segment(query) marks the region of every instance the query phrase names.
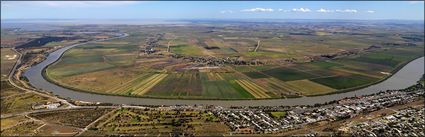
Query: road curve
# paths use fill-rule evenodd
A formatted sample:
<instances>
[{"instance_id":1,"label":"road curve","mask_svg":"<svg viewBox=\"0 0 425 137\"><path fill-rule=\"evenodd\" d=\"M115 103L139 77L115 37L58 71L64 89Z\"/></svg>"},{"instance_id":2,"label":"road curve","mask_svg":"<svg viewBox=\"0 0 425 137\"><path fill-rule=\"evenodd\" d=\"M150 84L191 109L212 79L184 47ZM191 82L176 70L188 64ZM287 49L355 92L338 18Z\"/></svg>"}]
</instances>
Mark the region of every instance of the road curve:
<instances>
[{"instance_id":1,"label":"road curve","mask_svg":"<svg viewBox=\"0 0 425 137\"><path fill-rule=\"evenodd\" d=\"M398 72L394 74L389 78L377 84L361 89L349 92L319 96L283 99L250 100L188 100L166 99L143 98L137 97L128 97L122 96L104 95L85 92L76 91L59 86L49 82L42 76L43 70L44 68L58 60L65 51L73 47L85 44L85 43L70 46L63 48L51 53L44 61L32 67L26 72L24 74L28 79L31 85L35 88L50 91L54 94L64 98L68 98L76 100L92 102L100 102L117 104L138 105L217 105L226 107L233 106L278 106L285 105L289 106L298 105L310 105L318 103L323 103L344 98L375 93L385 90L398 89L405 88L414 84L419 80L424 73L424 57L419 58L412 61L399 70ZM129 35L125 34L116 38L121 38ZM104 40L110 40L109 38Z\"/></svg>"}]
</instances>

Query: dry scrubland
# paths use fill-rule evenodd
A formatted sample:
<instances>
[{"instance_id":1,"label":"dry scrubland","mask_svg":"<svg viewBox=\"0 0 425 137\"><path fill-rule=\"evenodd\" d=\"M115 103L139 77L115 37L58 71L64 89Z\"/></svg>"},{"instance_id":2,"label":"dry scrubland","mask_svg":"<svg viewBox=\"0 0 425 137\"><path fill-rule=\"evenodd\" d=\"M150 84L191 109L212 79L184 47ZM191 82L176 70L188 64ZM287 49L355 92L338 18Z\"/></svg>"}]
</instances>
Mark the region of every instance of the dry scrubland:
<instances>
[{"instance_id":1,"label":"dry scrubland","mask_svg":"<svg viewBox=\"0 0 425 137\"><path fill-rule=\"evenodd\" d=\"M33 110L32 106L36 104L44 104L48 102L54 102L55 100L45 97L38 95L34 93L22 91L14 87L7 81L1 81L1 109L1 113L2 115L7 114L11 114L24 112L31 111ZM3 118L2 121L3 123Z\"/></svg>"},{"instance_id":2,"label":"dry scrubland","mask_svg":"<svg viewBox=\"0 0 425 137\"><path fill-rule=\"evenodd\" d=\"M213 114L207 111L189 110L162 110L158 108L135 109L131 108L119 108L113 109L98 108L94 109L79 109L61 110L45 112L33 113L27 116L18 116L2 119L1 126L2 127L1 134L3 136L73 136L78 134L82 136L100 136L129 135L152 136L186 135L205 136L220 136L227 133L231 130ZM85 128L88 130L83 130Z\"/></svg>"},{"instance_id":3,"label":"dry scrubland","mask_svg":"<svg viewBox=\"0 0 425 137\"><path fill-rule=\"evenodd\" d=\"M406 28L398 28L394 30L383 30L386 26L379 26L359 28L352 27L319 28L309 28L297 29L292 25L285 27L280 26L276 30L273 25L246 26L218 25L219 27L188 26L168 27L142 27L128 28L130 36L125 38L85 45L71 49L65 53L61 60L47 69L47 77L58 84L74 89L104 94L130 96L173 98L212 99L238 99L294 97L326 94L349 90L370 84L383 79L409 61L423 55L423 41L411 40L419 35L417 30ZM168 57L169 53L187 56L224 58L238 56L243 60L258 59L267 63L267 65L255 66L224 65L217 68L197 69L190 69L197 66L196 63ZM313 56L336 53L345 50L364 49L372 45L382 45L380 48L337 59L295 64L282 63L285 59L293 58L301 62L308 56ZM155 49L160 51L156 54L140 55L139 46L144 45L147 38L160 32L165 33L163 38L159 41L160 45ZM258 40L261 40L261 45L257 52L252 52ZM171 53L165 52L169 44ZM413 46L405 43L415 44Z\"/></svg>"},{"instance_id":4,"label":"dry scrubland","mask_svg":"<svg viewBox=\"0 0 425 137\"><path fill-rule=\"evenodd\" d=\"M81 128L85 127L98 118L103 115L112 110L113 109L102 109L86 109L64 110L35 113L29 115L23 116L18 116L2 119L2 128L1 135L4 136L71 136L75 135L80 132L81 132Z\"/></svg>"},{"instance_id":5,"label":"dry scrubland","mask_svg":"<svg viewBox=\"0 0 425 137\"><path fill-rule=\"evenodd\" d=\"M215 136L224 134L230 131L229 128L210 112L196 111L163 110L137 109L122 108L111 113L94 123L90 130L82 134L87 136L100 135L123 135L127 134L131 135L154 136L161 135L168 136L172 134L179 134L201 136Z\"/></svg>"},{"instance_id":6,"label":"dry scrubland","mask_svg":"<svg viewBox=\"0 0 425 137\"><path fill-rule=\"evenodd\" d=\"M6 80L8 76L8 75L13 67L13 66L17 60L18 58L19 60L19 55L14 51L10 48L1 48L1 80Z\"/></svg>"},{"instance_id":7,"label":"dry scrubland","mask_svg":"<svg viewBox=\"0 0 425 137\"><path fill-rule=\"evenodd\" d=\"M1 99L1 103L0 107L1 111L1 115L17 114L22 113L28 112L33 110L32 106L35 104L43 104L47 102L51 102L56 101L49 98L44 97L34 93L26 92L14 87L7 81L2 77L1 84L1 89L0 93ZM15 117L3 118L1 120L1 136L25 136L36 135L34 131L39 128L41 128L38 135L42 136L49 135L62 135L60 134L43 134L45 128L50 128L56 133L61 133L60 129L61 130L65 131L69 129L63 128L56 126L46 125L42 129L43 123L37 121L25 116L13 116ZM3 68L12 68L16 60L12 61L11 60L3 61L3 56L13 54L17 54L8 48L6 52L3 51L6 50L2 48L2 63L1 61L2 71L3 75ZM8 53L4 55L3 53Z\"/></svg>"},{"instance_id":8,"label":"dry scrubland","mask_svg":"<svg viewBox=\"0 0 425 137\"><path fill-rule=\"evenodd\" d=\"M1 71L2 77L1 82L1 89L0 93L1 101L1 115L6 114L23 112L32 110L32 105L36 103L43 103L47 102L52 101L51 99L37 95L37 94L26 92L12 86L7 80L7 76L14 65L18 58L18 57L17 53L9 48L1 48ZM13 58L13 55L17 56ZM3 75L4 75L6 76L4 78Z\"/></svg>"}]
</instances>

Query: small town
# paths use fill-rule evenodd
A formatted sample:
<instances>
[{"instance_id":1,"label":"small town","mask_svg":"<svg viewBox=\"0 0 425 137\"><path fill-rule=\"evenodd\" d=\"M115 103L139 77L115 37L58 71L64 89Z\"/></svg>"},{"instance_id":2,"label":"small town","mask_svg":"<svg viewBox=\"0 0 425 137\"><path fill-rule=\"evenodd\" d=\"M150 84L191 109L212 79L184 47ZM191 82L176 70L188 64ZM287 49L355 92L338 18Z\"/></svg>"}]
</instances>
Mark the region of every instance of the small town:
<instances>
[{"instance_id":1,"label":"small town","mask_svg":"<svg viewBox=\"0 0 425 137\"><path fill-rule=\"evenodd\" d=\"M424 85L418 84L405 89L399 90L390 90L377 93L372 95L355 97L339 100L329 104L310 106L302 106L279 108L272 108L276 110L282 109L286 115L276 119L274 119L260 108L256 108L252 109L248 108L229 109L225 109L221 107L217 107L211 111L219 117L238 134L257 133L273 133L303 128L305 125L321 121L327 121L331 122L354 117L362 113L367 113L390 107L396 105L400 105L415 101L422 98L424 94ZM405 116L414 115L418 115L419 112L423 113L425 109L420 109L418 110L402 111L398 114L386 117L387 121L391 121L392 127L395 131L399 130L402 131L406 128L410 127L409 131L412 130L411 134L407 134L405 135L419 136L423 135L424 131L419 131L414 129L423 129L423 116L406 117L411 119L406 119ZM384 125L378 123L382 121L378 121L375 123L367 123L351 127L356 130L349 131L357 133L356 134L369 136L369 134L360 134L365 131L356 131L367 126L376 130L387 128L386 126L380 127L374 127L374 125ZM422 121L422 122L406 125L402 122L411 121L413 120L418 121Z\"/></svg>"},{"instance_id":2,"label":"small town","mask_svg":"<svg viewBox=\"0 0 425 137\"><path fill-rule=\"evenodd\" d=\"M425 126L424 117L424 108L419 108L415 109L413 108L409 108L400 111L395 114L384 117L377 120L370 121L359 123L360 124L351 125L347 127L354 136L410 136L414 137L425 136L424 131Z\"/></svg>"}]
</instances>

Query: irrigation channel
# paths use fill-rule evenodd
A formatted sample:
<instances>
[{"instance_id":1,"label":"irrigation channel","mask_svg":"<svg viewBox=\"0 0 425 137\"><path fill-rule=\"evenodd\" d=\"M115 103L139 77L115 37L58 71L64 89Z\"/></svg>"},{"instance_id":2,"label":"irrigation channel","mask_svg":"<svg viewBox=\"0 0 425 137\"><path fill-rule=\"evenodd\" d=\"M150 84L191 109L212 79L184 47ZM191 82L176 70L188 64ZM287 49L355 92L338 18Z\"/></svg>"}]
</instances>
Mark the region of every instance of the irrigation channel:
<instances>
[{"instance_id":1,"label":"irrigation channel","mask_svg":"<svg viewBox=\"0 0 425 137\"><path fill-rule=\"evenodd\" d=\"M46 80L42 75L44 68L58 60L64 52L71 48L82 45L87 43L81 43L75 45L64 47L49 54L46 60L28 69L24 74L28 79L30 84L34 87L41 90L50 91L54 94L64 98L69 98L75 100L94 102L98 102L118 104L137 105L213 105L217 105L225 107L234 106L276 106L285 105L289 106L298 105L312 105L318 103L323 103L348 97L372 94L380 91L406 88L416 83L421 78L424 73L424 57L421 57L410 62L403 67L389 78L381 82L364 88L349 92L319 96L295 98L281 99L248 100L195 100L163 99L131 97L108 95L104 95L78 91L76 91L59 86ZM127 34L123 34L120 36L108 39L103 39L106 40L114 39L128 36ZM103 41L102 39L97 41Z\"/></svg>"}]
</instances>

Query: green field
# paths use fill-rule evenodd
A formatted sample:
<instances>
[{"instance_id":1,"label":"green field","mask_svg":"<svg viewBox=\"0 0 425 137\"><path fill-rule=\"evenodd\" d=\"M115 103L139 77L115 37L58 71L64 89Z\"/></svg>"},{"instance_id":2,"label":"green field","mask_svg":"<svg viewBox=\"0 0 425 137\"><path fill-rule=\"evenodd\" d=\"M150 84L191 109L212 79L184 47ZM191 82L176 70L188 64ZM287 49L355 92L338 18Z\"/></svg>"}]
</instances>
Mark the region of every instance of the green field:
<instances>
[{"instance_id":1,"label":"green field","mask_svg":"<svg viewBox=\"0 0 425 137\"><path fill-rule=\"evenodd\" d=\"M270 113L272 116L273 117L276 119L280 119L282 117L286 115L286 112L270 112Z\"/></svg>"},{"instance_id":2,"label":"green field","mask_svg":"<svg viewBox=\"0 0 425 137\"><path fill-rule=\"evenodd\" d=\"M158 96L164 96L169 95L177 97L194 96L199 96L203 93L201 93L202 89L200 81L200 73L186 72L184 73L174 73L170 74L160 82L159 82L157 86L154 86L152 90L147 93L147 95Z\"/></svg>"},{"instance_id":3,"label":"green field","mask_svg":"<svg viewBox=\"0 0 425 137\"><path fill-rule=\"evenodd\" d=\"M274 68L276 69L272 69L263 71L265 73L270 76L274 77L283 81L290 81L294 80L307 79L315 77L315 75L292 69L286 68Z\"/></svg>"},{"instance_id":4,"label":"green field","mask_svg":"<svg viewBox=\"0 0 425 137\"><path fill-rule=\"evenodd\" d=\"M293 81L285 82L291 89L302 93L305 95L313 95L324 94L329 93L337 91L336 90L330 87L325 86L325 84L322 85L317 82L316 83L312 81L308 80L295 80L297 81Z\"/></svg>"},{"instance_id":5,"label":"green field","mask_svg":"<svg viewBox=\"0 0 425 137\"><path fill-rule=\"evenodd\" d=\"M260 78L268 78L269 76L263 74L258 72L250 71L252 72L245 72L244 74L250 77L251 78L255 78L253 79Z\"/></svg>"},{"instance_id":6,"label":"green field","mask_svg":"<svg viewBox=\"0 0 425 137\"><path fill-rule=\"evenodd\" d=\"M343 89L355 87L363 85L377 81L378 79L373 78L360 75L350 75L348 76L340 76L328 77L322 78L312 79L312 81L328 86L337 89Z\"/></svg>"},{"instance_id":7,"label":"green field","mask_svg":"<svg viewBox=\"0 0 425 137\"><path fill-rule=\"evenodd\" d=\"M202 94L203 96L208 97L219 99L244 98L252 98L254 97L250 94L238 84L235 82L228 79L222 80L209 80L205 75L207 74L203 74L201 75L202 81L202 87L203 85ZM232 75L230 74L220 74L223 75Z\"/></svg>"},{"instance_id":8,"label":"green field","mask_svg":"<svg viewBox=\"0 0 425 137\"><path fill-rule=\"evenodd\" d=\"M354 32L342 32L337 34L323 30L300 31L284 25L278 31L266 25L257 26L269 29L240 28L231 26L210 31L208 27L200 25L195 27L182 26L142 27L123 27L130 35L129 37L84 45L71 49L64 54L61 60L47 68L46 73L49 79L62 85L80 90L104 94L161 98L202 99L244 99L310 96L335 93L341 90L356 88L368 85L388 77L396 70L408 62L423 55L423 42L415 42L390 34L394 32L380 29L367 29L353 30ZM209 66L201 59L191 61L189 57L205 57L207 61L212 58L224 59L257 60L263 61L265 65L243 65L227 64L216 66ZM365 49L380 43L380 48L361 51L355 54L334 59L309 60L309 57L346 51ZM159 46L155 47L156 52L152 54L141 53L147 39L160 32L166 32L163 39L159 40ZM415 29L403 28L397 33L417 33ZM257 52L253 52L258 40L261 40L261 45ZM173 58L169 55L184 55L184 58ZM415 46L404 46L408 42L412 42ZM360 33L365 35L351 35L351 33ZM166 51L170 44L170 52ZM386 45L381 43L390 43ZM369 30L379 31L375 32Z\"/></svg>"},{"instance_id":9,"label":"green field","mask_svg":"<svg viewBox=\"0 0 425 137\"><path fill-rule=\"evenodd\" d=\"M183 55L196 56L202 56L203 54L202 55L202 50L198 47L191 45L178 45L174 46L170 46L170 50L174 53Z\"/></svg>"}]
</instances>

